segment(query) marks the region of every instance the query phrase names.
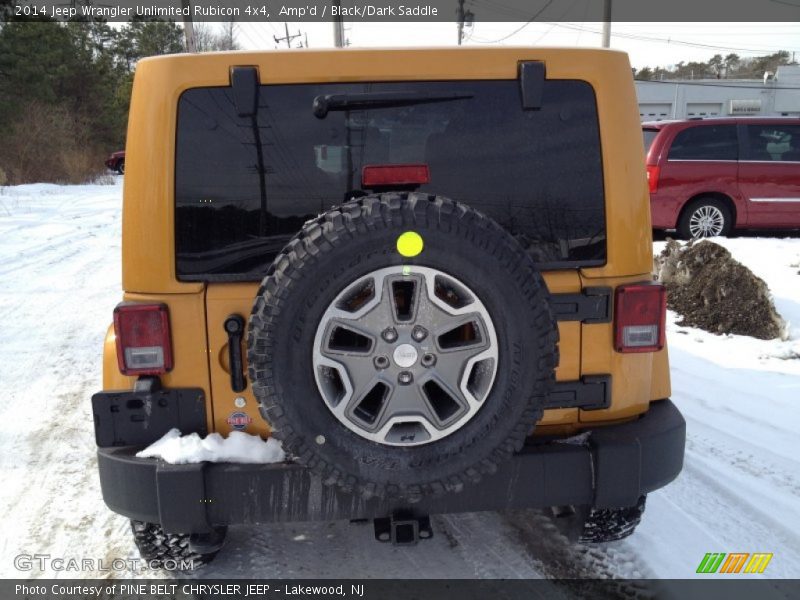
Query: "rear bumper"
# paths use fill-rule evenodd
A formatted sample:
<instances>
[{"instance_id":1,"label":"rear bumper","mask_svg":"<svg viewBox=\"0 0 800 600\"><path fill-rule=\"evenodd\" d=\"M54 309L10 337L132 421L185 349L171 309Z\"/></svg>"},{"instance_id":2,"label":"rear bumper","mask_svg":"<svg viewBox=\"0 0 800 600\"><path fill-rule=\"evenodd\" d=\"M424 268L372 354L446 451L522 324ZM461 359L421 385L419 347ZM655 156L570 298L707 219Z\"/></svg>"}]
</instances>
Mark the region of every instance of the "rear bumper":
<instances>
[{"instance_id":1,"label":"rear bumper","mask_svg":"<svg viewBox=\"0 0 800 600\"><path fill-rule=\"evenodd\" d=\"M328 486L306 468L296 464L253 465L222 463L171 465L159 460L135 458L140 446L98 448L98 463L103 498L110 509L132 519L161 524L168 532L201 533L221 525L274 522L377 518L410 511L422 515L572 505L589 505L597 507L619 507L635 505L639 497L672 481L682 469L685 439L685 421L670 399L653 403L648 412L635 421L619 425L599 427L578 443L555 442L531 445L499 467L498 471L465 490L409 504L390 499L366 498Z\"/></svg>"}]
</instances>

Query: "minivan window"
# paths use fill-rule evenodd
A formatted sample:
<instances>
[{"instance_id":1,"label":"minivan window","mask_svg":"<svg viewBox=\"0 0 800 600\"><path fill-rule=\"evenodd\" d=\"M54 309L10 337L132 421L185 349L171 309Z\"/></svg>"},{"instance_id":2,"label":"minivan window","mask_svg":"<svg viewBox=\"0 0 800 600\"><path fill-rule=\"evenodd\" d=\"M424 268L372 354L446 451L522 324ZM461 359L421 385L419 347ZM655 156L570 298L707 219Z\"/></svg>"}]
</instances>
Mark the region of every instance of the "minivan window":
<instances>
[{"instance_id":1,"label":"minivan window","mask_svg":"<svg viewBox=\"0 0 800 600\"><path fill-rule=\"evenodd\" d=\"M649 153L650 148L652 144L659 132L659 129L643 129L643 138L645 154Z\"/></svg>"},{"instance_id":2,"label":"minivan window","mask_svg":"<svg viewBox=\"0 0 800 600\"><path fill-rule=\"evenodd\" d=\"M272 259L307 220L347 200L371 192L362 187L362 168L367 165L426 164L431 180L416 191L447 196L470 205L493 218L513 234L543 268L604 264L606 255L603 174L596 103L593 87L582 81L546 80L540 110L523 110L518 81L482 81L268 85L259 88L259 107L256 117L239 117L230 87L198 88L185 91L179 100L176 159L176 241L178 277L187 280L261 280Z\"/></svg>"},{"instance_id":3,"label":"minivan window","mask_svg":"<svg viewBox=\"0 0 800 600\"><path fill-rule=\"evenodd\" d=\"M764 125L747 125L747 141L744 160L757 161L800 161L800 125L766 124Z\"/></svg>"},{"instance_id":4,"label":"minivan window","mask_svg":"<svg viewBox=\"0 0 800 600\"><path fill-rule=\"evenodd\" d=\"M680 131L673 140L667 157L671 160L738 160L738 140L735 125L698 125Z\"/></svg>"}]
</instances>

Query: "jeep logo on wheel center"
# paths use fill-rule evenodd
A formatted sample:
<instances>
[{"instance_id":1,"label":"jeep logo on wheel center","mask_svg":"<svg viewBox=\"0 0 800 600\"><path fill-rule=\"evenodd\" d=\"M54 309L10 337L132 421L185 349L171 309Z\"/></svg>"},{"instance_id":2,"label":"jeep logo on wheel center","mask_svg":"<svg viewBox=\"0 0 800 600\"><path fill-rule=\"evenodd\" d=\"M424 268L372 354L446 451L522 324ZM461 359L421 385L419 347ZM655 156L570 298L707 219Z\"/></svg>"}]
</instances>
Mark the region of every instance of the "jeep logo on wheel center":
<instances>
[{"instance_id":1,"label":"jeep logo on wheel center","mask_svg":"<svg viewBox=\"0 0 800 600\"><path fill-rule=\"evenodd\" d=\"M416 362L418 357L418 353L414 346L410 344L400 344L395 350L393 354L393 358L396 365L403 368L407 368L413 366Z\"/></svg>"}]
</instances>

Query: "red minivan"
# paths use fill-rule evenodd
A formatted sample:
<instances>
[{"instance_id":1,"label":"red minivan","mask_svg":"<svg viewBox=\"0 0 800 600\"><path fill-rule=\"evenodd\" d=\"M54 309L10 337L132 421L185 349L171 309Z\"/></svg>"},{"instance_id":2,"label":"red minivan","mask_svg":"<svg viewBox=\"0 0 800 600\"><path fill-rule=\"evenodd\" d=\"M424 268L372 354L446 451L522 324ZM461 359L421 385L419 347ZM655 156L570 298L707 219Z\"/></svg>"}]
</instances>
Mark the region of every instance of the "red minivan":
<instances>
[{"instance_id":1,"label":"red minivan","mask_svg":"<svg viewBox=\"0 0 800 600\"><path fill-rule=\"evenodd\" d=\"M744 117L738 118L693 119L678 121L646 122L642 124L651 201L652 224L654 229L676 229L679 236L685 239L726 235L734 228L768 229L787 228L800 228L800 118L775 117L771 118Z\"/></svg>"}]
</instances>

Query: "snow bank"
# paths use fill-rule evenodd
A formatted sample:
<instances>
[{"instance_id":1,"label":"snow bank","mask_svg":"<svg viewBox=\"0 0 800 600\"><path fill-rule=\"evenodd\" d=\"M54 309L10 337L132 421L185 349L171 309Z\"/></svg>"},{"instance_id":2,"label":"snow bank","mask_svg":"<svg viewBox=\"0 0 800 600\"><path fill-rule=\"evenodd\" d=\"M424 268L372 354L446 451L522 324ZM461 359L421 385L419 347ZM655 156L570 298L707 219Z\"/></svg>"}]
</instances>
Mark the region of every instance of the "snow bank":
<instances>
[{"instance_id":1,"label":"snow bank","mask_svg":"<svg viewBox=\"0 0 800 600\"><path fill-rule=\"evenodd\" d=\"M285 453L279 441L273 438L263 441L259 436L233 430L226 439L219 434L213 433L202 439L196 432L183 437L178 429L173 428L160 439L136 454L139 458L160 458L171 464L181 464L205 462L260 463L277 463L285 460Z\"/></svg>"},{"instance_id":2,"label":"snow bank","mask_svg":"<svg viewBox=\"0 0 800 600\"><path fill-rule=\"evenodd\" d=\"M777 238L773 237L739 237L737 238L713 238L713 241L729 250L735 259L748 268L767 283L777 311L789 325L789 340L800 340L800 238L794 237ZM654 253L660 253L666 246L666 242L655 242Z\"/></svg>"},{"instance_id":3,"label":"snow bank","mask_svg":"<svg viewBox=\"0 0 800 600\"><path fill-rule=\"evenodd\" d=\"M733 258L729 250L718 244L704 239L696 243L691 241L684 245L671 239L656 260L658 279L666 286L668 293L668 306L683 316L682 325L697 327L712 333L745 335L765 340L788 336L787 325L776 311L766 282Z\"/></svg>"}]
</instances>

